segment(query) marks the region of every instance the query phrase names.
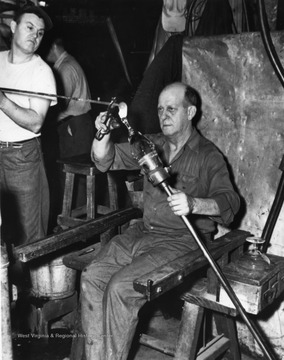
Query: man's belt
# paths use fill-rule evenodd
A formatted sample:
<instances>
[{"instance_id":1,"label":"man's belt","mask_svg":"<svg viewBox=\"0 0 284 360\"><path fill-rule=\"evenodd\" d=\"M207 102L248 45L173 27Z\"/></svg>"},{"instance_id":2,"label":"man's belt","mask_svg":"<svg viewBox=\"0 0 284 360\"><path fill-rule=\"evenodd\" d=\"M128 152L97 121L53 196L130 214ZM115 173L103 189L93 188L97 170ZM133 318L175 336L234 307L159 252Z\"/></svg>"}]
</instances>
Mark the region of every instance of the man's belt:
<instances>
[{"instance_id":1,"label":"man's belt","mask_svg":"<svg viewBox=\"0 0 284 360\"><path fill-rule=\"evenodd\" d=\"M8 147L18 148L29 142L30 142L36 139L37 138L30 138L32 139L23 140L18 142L14 142L2 141L0 139L0 148L10 148Z\"/></svg>"}]
</instances>

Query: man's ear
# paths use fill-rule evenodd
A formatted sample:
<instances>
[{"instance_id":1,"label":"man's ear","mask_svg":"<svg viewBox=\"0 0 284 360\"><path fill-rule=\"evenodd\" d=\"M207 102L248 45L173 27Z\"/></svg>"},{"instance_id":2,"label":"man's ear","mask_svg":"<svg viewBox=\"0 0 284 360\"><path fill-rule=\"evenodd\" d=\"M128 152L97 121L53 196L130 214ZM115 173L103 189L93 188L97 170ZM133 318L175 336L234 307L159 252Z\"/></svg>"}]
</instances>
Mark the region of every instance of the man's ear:
<instances>
[{"instance_id":1,"label":"man's ear","mask_svg":"<svg viewBox=\"0 0 284 360\"><path fill-rule=\"evenodd\" d=\"M191 106L188 107L187 114L190 121L194 116L195 116L197 111L196 106L191 105Z\"/></svg>"},{"instance_id":2,"label":"man's ear","mask_svg":"<svg viewBox=\"0 0 284 360\"><path fill-rule=\"evenodd\" d=\"M17 24L13 19L10 24L10 27L13 34L14 34Z\"/></svg>"}]
</instances>

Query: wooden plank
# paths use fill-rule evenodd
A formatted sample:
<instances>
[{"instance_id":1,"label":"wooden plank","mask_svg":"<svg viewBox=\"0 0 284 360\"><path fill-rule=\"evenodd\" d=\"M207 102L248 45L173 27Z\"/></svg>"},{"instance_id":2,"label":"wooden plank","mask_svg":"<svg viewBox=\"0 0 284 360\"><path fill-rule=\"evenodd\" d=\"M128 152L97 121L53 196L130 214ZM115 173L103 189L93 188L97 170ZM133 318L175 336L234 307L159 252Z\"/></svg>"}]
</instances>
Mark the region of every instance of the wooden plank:
<instances>
[{"instance_id":1,"label":"wooden plank","mask_svg":"<svg viewBox=\"0 0 284 360\"><path fill-rule=\"evenodd\" d=\"M141 217L142 213L140 209L136 208L128 208L123 210L119 210L112 212L107 215L100 218L87 221L83 224L54 235L46 237L30 244L22 245L14 248L14 256L22 262L26 262L54 252L75 243L86 240L88 238L101 233L114 226L118 226L132 219Z\"/></svg>"},{"instance_id":2,"label":"wooden plank","mask_svg":"<svg viewBox=\"0 0 284 360\"><path fill-rule=\"evenodd\" d=\"M73 189L75 177L75 175L71 173L67 173L66 175L64 192L63 201L62 212L62 216L70 216L71 212L71 203L70 199L72 199L73 193Z\"/></svg>"},{"instance_id":3,"label":"wooden plank","mask_svg":"<svg viewBox=\"0 0 284 360\"><path fill-rule=\"evenodd\" d=\"M214 320L216 325L216 329L218 334L224 334L224 336L228 339L230 339L230 353L233 359L237 360L241 360L241 353L238 339L237 328L235 319L230 316L225 316L221 313L217 312L214 312L213 315Z\"/></svg>"},{"instance_id":4,"label":"wooden plank","mask_svg":"<svg viewBox=\"0 0 284 360\"><path fill-rule=\"evenodd\" d=\"M229 348L230 340L222 335L217 336L210 341L207 345L199 350L197 355L196 360L206 360L215 359L222 354ZM163 353L171 356L175 356L175 346L172 345L165 341L146 334L142 334L140 338L140 344L146 346ZM188 359L188 354L183 354L184 358Z\"/></svg>"},{"instance_id":5,"label":"wooden plank","mask_svg":"<svg viewBox=\"0 0 284 360\"><path fill-rule=\"evenodd\" d=\"M172 345L167 342L169 341L165 341L146 334L141 334L141 336L139 340L139 343L143 345L171 356L174 356L175 352L175 346Z\"/></svg>"},{"instance_id":6,"label":"wooden plank","mask_svg":"<svg viewBox=\"0 0 284 360\"><path fill-rule=\"evenodd\" d=\"M182 316L179 329L176 347L175 356L174 358L177 360L195 360L198 348L203 321L204 319L205 309L197 305L185 302L183 307Z\"/></svg>"},{"instance_id":7,"label":"wooden plank","mask_svg":"<svg viewBox=\"0 0 284 360\"><path fill-rule=\"evenodd\" d=\"M103 173L98 170L93 166L88 165L76 164L64 164L64 168L63 171L67 173L80 174L88 176L103 175Z\"/></svg>"},{"instance_id":8,"label":"wooden plank","mask_svg":"<svg viewBox=\"0 0 284 360\"><path fill-rule=\"evenodd\" d=\"M66 227L73 228L81 224L85 224L88 220L84 219L81 219L68 216L58 215L57 220L58 225L63 226L61 227Z\"/></svg>"},{"instance_id":9,"label":"wooden plank","mask_svg":"<svg viewBox=\"0 0 284 360\"><path fill-rule=\"evenodd\" d=\"M94 176L87 176L86 179L86 188L87 200L86 209L87 219L94 219L96 216L96 198L95 194L96 182L96 177ZM118 209L118 207L117 207L114 209L112 210Z\"/></svg>"},{"instance_id":10,"label":"wooden plank","mask_svg":"<svg viewBox=\"0 0 284 360\"><path fill-rule=\"evenodd\" d=\"M116 180L113 172L107 172L108 191L109 193L109 208L112 210L114 210L118 208L118 191L117 182Z\"/></svg>"},{"instance_id":11,"label":"wooden plank","mask_svg":"<svg viewBox=\"0 0 284 360\"><path fill-rule=\"evenodd\" d=\"M230 340L222 335L218 335L220 336L217 336L208 343L205 347L200 349L197 356L196 360L209 360L216 359L222 354L229 348Z\"/></svg>"},{"instance_id":12,"label":"wooden plank","mask_svg":"<svg viewBox=\"0 0 284 360\"><path fill-rule=\"evenodd\" d=\"M236 316L237 314L236 309L234 308L225 306L225 305L220 303L216 300L216 296L213 295L208 293L207 294L206 287L205 286L204 290L198 292L193 288L183 294L182 294L181 298L185 301L198 305L205 308L225 314L231 316Z\"/></svg>"},{"instance_id":13,"label":"wooden plank","mask_svg":"<svg viewBox=\"0 0 284 360\"><path fill-rule=\"evenodd\" d=\"M200 249L198 249L174 260L165 265L134 280L133 286L135 290L145 295L149 301L159 296L183 282L185 277L191 273L205 266L208 262ZM225 252L229 252L243 245L247 237L251 235L249 232L238 230L234 230L215 240L207 246L212 256L215 260L221 257Z\"/></svg>"}]
</instances>

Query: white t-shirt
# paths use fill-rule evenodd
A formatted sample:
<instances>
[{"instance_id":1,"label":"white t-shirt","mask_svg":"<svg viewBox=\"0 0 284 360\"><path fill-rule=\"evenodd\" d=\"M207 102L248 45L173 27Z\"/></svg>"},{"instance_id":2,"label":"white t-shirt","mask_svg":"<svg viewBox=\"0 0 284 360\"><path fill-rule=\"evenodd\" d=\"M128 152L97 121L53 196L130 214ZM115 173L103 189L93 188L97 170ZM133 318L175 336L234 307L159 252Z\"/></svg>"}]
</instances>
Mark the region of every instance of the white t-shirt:
<instances>
[{"instance_id":1,"label":"white t-shirt","mask_svg":"<svg viewBox=\"0 0 284 360\"><path fill-rule=\"evenodd\" d=\"M31 61L20 64L13 64L8 61L8 55L9 51L2 51L0 54L0 88L7 88L52 94L56 94L56 85L53 73L50 67L42 60L40 56L35 54ZM39 133L35 134L33 132L23 128L18 125L0 110L0 141L6 141L11 142L27 140L41 135ZM28 95L24 95L5 93L7 97L20 106L24 108L29 108L29 102L32 96ZM51 106L56 104L57 102L56 98L52 98Z\"/></svg>"}]
</instances>

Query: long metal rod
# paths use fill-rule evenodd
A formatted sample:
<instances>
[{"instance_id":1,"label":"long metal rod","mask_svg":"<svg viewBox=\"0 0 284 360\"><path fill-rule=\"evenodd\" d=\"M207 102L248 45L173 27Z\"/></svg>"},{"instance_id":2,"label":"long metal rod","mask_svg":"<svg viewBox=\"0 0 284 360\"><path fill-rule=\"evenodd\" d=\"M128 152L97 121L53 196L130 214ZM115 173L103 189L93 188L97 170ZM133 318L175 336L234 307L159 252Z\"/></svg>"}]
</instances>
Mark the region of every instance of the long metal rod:
<instances>
[{"instance_id":1,"label":"long metal rod","mask_svg":"<svg viewBox=\"0 0 284 360\"><path fill-rule=\"evenodd\" d=\"M270 360L277 360L274 356L270 351L265 345L265 340L263 339L261 334L254 324L248 317L245 310L234 292L230 284L227 279L222 272L220 268L213 258L208 250L200 239L192 226L186 216L181 216L181 217L185 224L188 229L191 233L206 258L216 274L225 290L241 316L247 325L249 329L258 343L266 357ZM165 191L169 196L173 194L166 182L162 182L161 185Z\"/></svg>"},{"instance_id":2,"label":"long metal rod","mask_svg":"<svg viewBox=\"0 0 284 360\"><path fill-rule=\"evenodd\" d=\"M0 86L0 90L5 93L9 93L23 95L29 95L34 97L45 98L50 100L56 98L60 98L64 99L77 101L88 102L107 106L111 103L109 102L102 101L98 100L86 99L75 97L71 97L62 95L52 94L47 93L24 90L9 88L1 88Z\"/></svg>"},{"instance_id":3,"label":"long metal rod","mask_svg":"<svg viewBox=\"0 0 284 360\"><path fill-rule=\"evenodd\" d=\"M121 62L125 75L127 80L131 87L133 85L130 78L130 77L126 64L122 51L116 32L111 19L109 16L106 20L110 35L114 43L114 45L118 53L119 58Z\"/></svg>"},{"instance_id":4,"label":"long metal rod","mask_svg":"<svg viewBox=\"0 0 284 360\"><path fill-rule=\"evenodd\" d=\"M276 193L275 197L268 215L263 231L261 236L265 241L262 247L262 252L266 254L272 234L281 209L284 201L284 154L283 156L279 168L282 172L281 176Z\"/></svg>"}]
</instances>

